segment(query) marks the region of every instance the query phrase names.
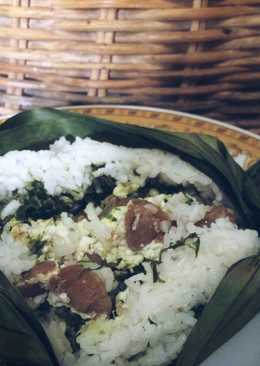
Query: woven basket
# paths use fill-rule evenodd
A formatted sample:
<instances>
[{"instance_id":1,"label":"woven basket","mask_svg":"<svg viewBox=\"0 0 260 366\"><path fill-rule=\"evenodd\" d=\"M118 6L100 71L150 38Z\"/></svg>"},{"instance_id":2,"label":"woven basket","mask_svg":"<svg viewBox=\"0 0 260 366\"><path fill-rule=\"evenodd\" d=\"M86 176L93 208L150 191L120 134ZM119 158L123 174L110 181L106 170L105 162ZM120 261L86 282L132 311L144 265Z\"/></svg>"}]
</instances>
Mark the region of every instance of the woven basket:
<instances>
[{"instance_id":1,"label":"woven basket","mask_svg":"<svg viewBox=\"0 0 260 366\"><path fill-rule=\"evenodd\" d=\"M239 125L260 132L260 0L85 0L0 0L0 114L10 113L33 106L53 106L95 103L141 104L162 106L202 114L223 120L232 120Z\"/></svg>"}]
</instances>

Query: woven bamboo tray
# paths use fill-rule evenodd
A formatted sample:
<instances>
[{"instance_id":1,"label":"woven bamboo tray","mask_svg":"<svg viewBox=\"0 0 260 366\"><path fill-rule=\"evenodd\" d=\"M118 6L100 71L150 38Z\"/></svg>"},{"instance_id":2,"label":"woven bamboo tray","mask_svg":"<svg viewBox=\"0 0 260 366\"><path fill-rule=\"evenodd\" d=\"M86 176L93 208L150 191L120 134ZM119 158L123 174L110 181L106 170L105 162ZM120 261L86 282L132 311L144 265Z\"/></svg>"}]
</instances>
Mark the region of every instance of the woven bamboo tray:
<instances>
[{"instance_id":1,"label":"woven bamboo tray","mask_svg":"<svg viewBox=\"0 0 260 366\"><path fill-rule=\"evenodd\" d=\"M92 103L141 104L166 107L205 115L222 120L230 121L255 132L260 132L260 0L86 0L0 0L0 114L4 115L34 106L56 106Z\"/></svg>"}]
</instances>

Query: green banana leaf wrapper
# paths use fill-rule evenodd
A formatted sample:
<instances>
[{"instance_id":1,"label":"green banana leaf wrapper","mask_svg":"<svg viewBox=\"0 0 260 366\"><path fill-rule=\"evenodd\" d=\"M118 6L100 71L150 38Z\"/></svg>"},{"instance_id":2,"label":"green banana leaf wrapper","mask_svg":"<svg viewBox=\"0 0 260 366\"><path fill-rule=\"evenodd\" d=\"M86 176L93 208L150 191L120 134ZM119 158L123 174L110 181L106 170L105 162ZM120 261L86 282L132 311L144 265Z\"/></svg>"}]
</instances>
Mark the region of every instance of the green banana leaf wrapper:
<instances>
[{"instance_id":1,"label":"green banana leaf wrapper","mask_svg":"<svg viewBox=\"0 0 260 366\"><path fill-rule=\"evenodd\" d=\"M228 197L236 212L240 227L254 229L260 232L260 161L246 172L235 162L222 142L211 136L200 134L178 133L165 132L160 130L115 123L109 121L65 111L42 108L21 113L7 120L0 128L0 156L10 151L27 149L34 150L45 149L53 142L62 136L72 141L77 137L89 137L96 140L136 148L156 148L176 154L210 177ZM211 300L206 306L187 340L182 352L174 365L181 366L197 366L238 331L260 311L260 254L243 260L231 267L217 289ZM0 273L0 365L11 366L59 366L58 361L42 327L17 290L13 288L4 275Z\"/></svg>"}]
</instances>

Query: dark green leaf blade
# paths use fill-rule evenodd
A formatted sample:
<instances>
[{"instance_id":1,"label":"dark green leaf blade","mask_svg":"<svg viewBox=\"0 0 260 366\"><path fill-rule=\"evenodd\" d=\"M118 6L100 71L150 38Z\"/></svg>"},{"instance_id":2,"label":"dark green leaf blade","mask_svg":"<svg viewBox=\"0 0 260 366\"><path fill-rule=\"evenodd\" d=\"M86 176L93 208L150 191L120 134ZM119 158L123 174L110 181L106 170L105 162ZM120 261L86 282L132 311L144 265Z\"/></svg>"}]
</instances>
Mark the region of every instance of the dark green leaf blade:
<instances>
[{"instance_id":1,"label":"dark green leaf blade","mask_svg":"<svg viewBox=\"0 0 260 366\"><path fill-rule=\"evenodd\" d=\"M247 285L243 288L226 316L220 324L219 324L215 334L205 348L205 351L199 356L199 360L203 361L205 359L215 350L229 339L253 318L260 310L260 256L252 258L248 258L240 262L244 264L244 268L240 267L240 270L248 271L254 268L254 274L248 281ZM237 283L239 283L239 277L237 277ZM245 276L249 275L245 272ZM240 273L241 277L242 273Z\"/></svg>"},{"instance_id":2,"label":"dark green leaf blade","mask_svg":"<svg viewBox=\"0 0 260 366\"><path fill-rule=\"evenodd\" d=\"M206 359L215 351L226 342L235 334L243 328L260 310L260 292L257 292L254 297L249 300L245 307L241 308L241 313L238 313L236 317L227 325L225 329L219 331L215 336L214 340L208 344L204 352L199 356L198 361L198 365ZM240 315L240 314L242 314L242 319Z\"/></svg>"},{"instance_id":3,"label":"dark green leaf blade","mask_svg":"<svg viewBox=\"0 0 260 366\"><path fill-rule=\"evenodd\" d=\"M177 366L197 366L215 350L232 336L246 324L259 310L259 305L256 309L254 299L257 293L259 297L260 281L260 258L256 256L244 259L231 267L217 289L209 304L205 308L199 320L193 329L178 360ZM245 306L251 302L251 307L247 309Z\"/></svg>"},{"instance_id":4,"label":"dark green leaf blade","mask_svg":"<svg viewBox=\"0 0 260 366\"><path fill-rule=\"evenodd\" d=\"M232 292L235 288L238 292L240 289L240 291L232 306L230 310L219 325L219 332L227 328L231 322L235 322L238 315L240 316L243 315L243 309L247 312L247 306L250 299L254 299L258 294L260 290L260 257L258 256L256 257L251 257L244 259L231 268L232 274ZM260 308L260 302L259 304L259 310ZM243 282L247 280L247 282Z\"/></svg>"},{"instance_id":5,"label":"dark green leaf blade","mask_svg":"<svg viewBox=\"0 0 260 366\"><path fill-rule=\"evenodd\" d=\"M243 190L244 199L247 201L249 206L254 213L254 214L259 225L259 231L260 229L260 161L256 163L248 169L245 175Z\"/></svg>"},{"instance_id":6,"label":"dark green leaf blade","mask_svg":"<svg viewBox=\"0 0 260 366\"><path fill-rule=\"evenodd\" d=\"M70 138L80 137L84 137L88 136L98 140L102 140L106 141L107 132L112 142L115 142L131 146L128 142L129 136L125 134L125 130L118 129L117 124L107 121L74 113L67 112L59 110L54 110L46 108L42 108L20 113L6 121L0 128L0 156L12 150L19 150L28 149L37 150L47 148L53 142L62 136ZM138 136L130 125L129 133L136 146L143 144L145 139L141 138L140 141Z\"/></svg>"},{"instance_id":7,"label":"dark green leaf blade","mask_svg":"<svg viewBox=\"0 0 260 366\"><path fill-rule=\"evenodd\" d=\"M25 365L32 366L60 366L50 343L42 327L34 315L32 310L28 307L19 291L12 286L2 272L0 272L0 349L0 360L3 360L9 363L13 360L14 364L21 362L26 362ZM20 346L24 344L24 348Z\"/></svg>"}]
</instances>

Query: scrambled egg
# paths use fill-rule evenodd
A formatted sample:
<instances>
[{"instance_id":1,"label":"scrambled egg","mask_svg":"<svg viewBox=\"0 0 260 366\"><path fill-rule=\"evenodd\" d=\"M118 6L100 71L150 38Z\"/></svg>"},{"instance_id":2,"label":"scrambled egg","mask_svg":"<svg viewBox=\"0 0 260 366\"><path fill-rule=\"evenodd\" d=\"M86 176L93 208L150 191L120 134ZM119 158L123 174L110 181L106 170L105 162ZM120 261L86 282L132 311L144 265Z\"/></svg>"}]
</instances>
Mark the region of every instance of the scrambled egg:
<instances>
[{"instance_id":1,"label":"scrambled egg","mask_svg":"<svg viewBox=\"0 0 260 366\"><path fill-rule=\"evenodd\" d=\"M61 214L58 219L39 220L35 221L31 220L30 223L22 223L16 220L10 221L10 232L14 238L19 240L29 247L29 249L36 252L35 243L42 243L37 255L39 260L54 260L62 264L73 262L77 261L87 265L90 260L88 255L96 254L109 265L119 269L130 269L137 266L145 260L159 261L161 251L163 248L163 242L153 242L138 251L131 250L127 245L124 221L127 210L127 206L120 207L115 207L106 217L99 219L99 223L108 228L109 235L106 239L101 241L96 234L90 221L85 218L77 222L66 213Z\"/></svg>"}]
</instances>

